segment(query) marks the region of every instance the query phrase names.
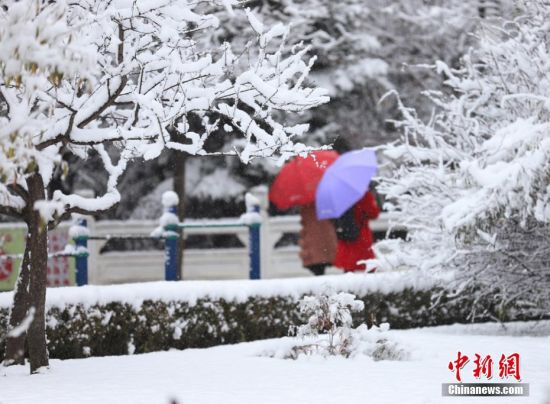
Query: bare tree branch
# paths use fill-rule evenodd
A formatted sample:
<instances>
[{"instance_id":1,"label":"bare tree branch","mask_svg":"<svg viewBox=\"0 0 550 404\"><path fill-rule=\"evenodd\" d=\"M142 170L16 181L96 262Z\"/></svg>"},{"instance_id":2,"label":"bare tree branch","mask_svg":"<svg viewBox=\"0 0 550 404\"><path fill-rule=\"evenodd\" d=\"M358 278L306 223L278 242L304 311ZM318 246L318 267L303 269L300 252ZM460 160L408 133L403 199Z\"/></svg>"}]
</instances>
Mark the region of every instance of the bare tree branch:
<instances>
[{"instance_id":1,"label":"bare tree branch","mask_svg":"<svg viewBox=\"0 0 550 404\"><path fill-rule=\"evenodd\" d=\"M23 219L23 213L19 210L15 208L11 207L5 206L0 205L0 214L9 216L13 217L17 219Z\"/></svg>"}]
</instances>

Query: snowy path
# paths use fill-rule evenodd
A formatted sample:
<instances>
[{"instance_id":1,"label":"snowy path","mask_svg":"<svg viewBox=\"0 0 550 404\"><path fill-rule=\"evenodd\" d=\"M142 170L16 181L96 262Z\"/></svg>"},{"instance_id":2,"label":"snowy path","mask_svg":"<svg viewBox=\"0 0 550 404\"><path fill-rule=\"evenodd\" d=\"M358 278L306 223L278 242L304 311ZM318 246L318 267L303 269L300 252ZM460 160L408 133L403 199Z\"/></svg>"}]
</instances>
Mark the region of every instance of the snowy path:
<instances>
[{"instance_id":1,"label":"snowy path","mask_svg":"<svg viewBox=\"0 0 550 404\"><path fill-rule=\"evenodd\" d=\"M550 403L550 363L548 352L550 341L550 322L544 322L534 336L517 336L527 327L521 324L513 325L504 337L495 325L456 326L389 332L413 352L411 360L396 362L385 361L375 362L365 356L352 359L333 359L310 358L294 361L255 356L265 350L274 349L281 345L280 339L202 349L195 349L119 357L92 358L81 360L52 361L50 370L46 374L27 376L27 368L19 367L0 370L0 404L21 403L168 403L170 399L176 399L178 403L222 403L226 404L289 403L374 403L494 403ZM531 397L511 398L450 398L441 396L441 383L454 382L453 375L447 368L448 362L456 358L458 349L472 358L463 372L463 381L474 382L472 374L474 353L491 354L498 364L499 355L517 352L521 355L521 371L522 381L530 384Z\"/></svg>"}]
</instances>

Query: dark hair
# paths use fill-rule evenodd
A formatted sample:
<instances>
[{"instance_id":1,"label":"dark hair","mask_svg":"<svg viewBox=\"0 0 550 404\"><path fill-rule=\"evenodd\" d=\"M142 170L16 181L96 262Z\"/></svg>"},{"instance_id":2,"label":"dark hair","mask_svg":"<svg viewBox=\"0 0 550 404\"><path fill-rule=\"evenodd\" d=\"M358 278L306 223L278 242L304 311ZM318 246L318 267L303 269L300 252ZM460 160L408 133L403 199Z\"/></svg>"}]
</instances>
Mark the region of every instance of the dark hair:
<instances>
[{"instance_id":1,"label":"dark hair","mask_svg":"<svg viewBox=\"0 0 550 404\"><path fill-rule=\"evenodd\" d=\"M333 146L333 150L334 150L340 154L350 151L352 149L347 139L343 138L345 137L341 135L339 135L334 142L332 146Z\"/></svg>"}]
</instances>

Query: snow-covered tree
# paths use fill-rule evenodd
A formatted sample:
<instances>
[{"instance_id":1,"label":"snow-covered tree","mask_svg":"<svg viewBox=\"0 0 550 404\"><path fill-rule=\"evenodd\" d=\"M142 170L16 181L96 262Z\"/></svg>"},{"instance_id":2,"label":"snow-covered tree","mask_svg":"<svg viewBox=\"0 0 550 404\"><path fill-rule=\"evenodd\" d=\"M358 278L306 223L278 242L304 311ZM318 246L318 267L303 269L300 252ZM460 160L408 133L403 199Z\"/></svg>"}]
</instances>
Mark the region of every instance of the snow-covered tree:
<instances>
[{"instance_id":1,"label":"snow-covered tree","mask_svg":"<svg viewBox=\"0 0 550 404\"><path fill-rule=\"evenodd\" d=\"M544 312L550 305L550 166L548 157L550 153L550 59L549 36L550 4L541 0L517 1L516 18L510 21L501 21L499 25L483 24L477 32L479 47L464 55L462 67L454 70L440 60L433 68L444 76L454 95L446 96L439 92L427 93L439 110L428 122L420 121L414 110L401 106L404 119L397 123L402 131L402 140L397 144L386 147L384 153L393 163L391 174L382 180L379 190L386 194L396 223L407 225L409 235L406 241L387 240L377 244L378 260L372 263L383 268L405 267L426 270L454 270L456 274L455 286L462 290L471 286L501 302L503 309L513 300L527 301Z\"/></svg>"},{"instance_id":2,"label":"snow-covered tree","mask_svg":"<svg viewBox=\"0 0 550 404\"><path fill-rule=\"evenodd\" d=\"M293 52L281 52L289 31L282 25L266 28L247 10L245 16L257 35L248 48L249 58L234 53L227 41L215 48L205 47L196 39L219 27L219 20L212 12L218 7L232 14L232 0L204 2L181 0L56 1L2 0L0 10L0 213L19 218L27 223L29 234L10 324L10 335L15 339L25 334L21 324L28 324L27 339L32 373L48 363L44 318L46 286L47 231L74 213L87 214L108 210L122 199L116 185L130 160L153 160L166 148L203 156L209 154L205 144L209 136L222 125L228 133L240 133L242 141L224 154L238 156L245 164L258 157L286 157L308 149L294 139L306 131L307 125L289 125L275 116L274 111L300 112L329 101L325 91L303 84L315 58L306 59L307 47L296 47ZM92 198L65 193L51 181L54 171L60 170L64 176L69 167L64 158L68 154L83 160L92 156L102 163L107 179L102 195Z\"/></svg>"}]
</instances>

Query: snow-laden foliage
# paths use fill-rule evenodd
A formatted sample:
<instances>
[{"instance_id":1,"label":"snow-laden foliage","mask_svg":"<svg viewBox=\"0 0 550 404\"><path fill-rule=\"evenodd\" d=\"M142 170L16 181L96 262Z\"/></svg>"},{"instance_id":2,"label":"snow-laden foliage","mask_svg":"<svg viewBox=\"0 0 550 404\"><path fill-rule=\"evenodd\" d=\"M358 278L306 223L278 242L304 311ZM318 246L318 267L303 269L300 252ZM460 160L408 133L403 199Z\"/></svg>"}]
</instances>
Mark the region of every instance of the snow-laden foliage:
<instances>
[{"instance_id":1,"label":"snow-laden foliage","mask_svg":"<svg viewBox=\"0 0 550 404\"><path fill-rule=\"evenodd\" d=\"M457 269L457 286L463 287L468 283L479 283L504 303L513 299L524 299L548 307L550 272L549 226L550 218L550 138L550 51L549 46L550 8L545 1L531 0L518 3L519 14L516 19L496 25L485 24L478 31L479 47L465 55L461 69L453 69L439 60L433 68L446 77L446 84L455 92L450 98L434 91L428 94L439 110L428 122L421 121L413 110L402 106L403 120L397 123L403 132L399 144L387 146L384 152L394 163L391 176L384 178L379 189L392 201L385 206L393 212L395 221L409 228L409 239L404 241L387 240L376 245L379 257L374 264L386 268L411 267L428 270Z\"/></svg>"},{"instance_id":2,"label":"snow-laden foliage","mask_svg":"<svg viewBox=\"0 0 550 404\"><path fill-rule=\"evenodd\" d=\"M374 325L369 329L365 323L353 329L353 322L352 313L362 312L365 307L363 301L357 300L354 294L343 292L338 293L325 293L317 295L305 296L299 301L299 311L307 320L305 324L291 327L289 331L300 339L298 343L292 341L288 349L266 355L287 358L296 359L303 355L312 355L329 356L334 355L348 357L360 354L372 356L375 360L390 359L403 359L407 356L405 351L394 341L389 341L385 333L389 328L389 324L384 323L379 326Z\"/></svg>"},{"instance_id":3,"label":"snow-laden foliage","mask_svg":"<svg viewBox=\"0 0 550 404\"><path fill-rule=\"evenodd\" d=\"M47 186L56 166L64 166L60 153L71 152L83 159L92 154L100 157L109 176L105 195L91 200L55 191L49 203L38 206L48 221L67 210L105 210L121 199L115 185L129 160L138 157L153 159L166 147L205 156L205 140L222 124L245 136L240 146L226 153L236 155L245 163L258 156L288 155L305 150L305 146L293 143L293 138L304 133L306 125L288 126L272 117L273 111L299 112L329 101L324 91L303 84L315 58L303 61L308 48L304 47L283 54L282 48L289 31L281 25L260 29L252 14L247 13L249 23L258 29L255 40L248 45L248 55L234 54L226 41L217 48L202 48L195 38L217 28L220 20L211 13L203 13L201 4L184 0L165 0L156 2L96 0L72 3L61 2L3 1L4 8L0 16L0 87L1 197L5 206L15 211L22 209L21 195L13 191L16 185L26 189L25 175L38 170ZM118 153L105 148L104 144L116 144Z\"/></svg>"},{"instance_id":4,"label":"snow-laden foliage","mask_svg":"<svg viewBox=\"0 0 550 404\"><path fill-rule=\"evenodd\" d=\"M352 313L364 310L364 303L356 299L355 295L344 292L339 292L341 293L328 295L324 294L317 296L306 296L299 302L300 311L304 314L309 317L307 323L297 328L296 333L299 336L314 335L325 332L333 336L343 329L351 327L352 323Z\"/></svg>"},{"instance_id":5,"label":"snow-laden foliage","mask_svg":"<svg viewBox=\"0 0 550 404\"><path fill-rule=\"evenodd\" d=\"M4 208L5 213L18 213L24 208L25 202L22 194L15 188L23 183L25 175L39 170L44 177L51 177L55 163L60 163L60 158L55 147L35 148L36 137L53 123L44 112L53 109L54 104L51 98L42 93L43 88L52 87L66 74L73 75L81 71L86 72L94 57L75 41L75 33L70 30L65 20L66 6L64 2L58 2L48 7L32 6L26 2L8 2L9 12L0 9L0 183L0 203Z\"/></svg>"},{"instance_id":6,"label":"snow-laden foliage","mask_svg":"<svg viewBox=\"0 0 550 404\"><path fill-rule=\"evenodd\" d=\"M243 5L251 8L264 28L282 23L291 26L291 34L287 37L285 53L301 43L311 46L308 55L315 55L317 59L306 82L327 88L331 98L330 102L303 114L286 115L285 119L295 124L306 123L310 125L309 135L299 140L311 146L329 144L339 137L347 140L354 148L381 144L396 138L396 130L385 121L398 116L397 104L389 100L379 104L381 96L391 89L396 89L407 103L417 109L421 117L430 117L431 106L419 92L427 88L441 89L442 79L433 71L419 68L415 65L431 63L434 57L454 66L473 38L468 34L477 20L479 0L349 0L336 2L332 0L256 0ZM186 187L186 214L197 214L198 207L211 199L226 208L225 216L234 214L236 200L240 202L246 190L260 184L266 184L279 169L272 159L258 159L245 166L237 158L226 156L221 158L187 159L186 170L187 182L198 184L198 190L192 185ZM247 53L247 58L256 56L248 51L250 44L257 36L246 15L235 7L235 15L231 16L222 9L214 13L221 20L220 29L211 31L197 39L205 48L218 47L225 41L231 41L234 54ZM120 218L134 209L139 198L155 186L154 180L159 182L174 175L170 163L162 160L132 166L120 184L121 191L134 197L127 199L113 215ZM219 131L213 133L207 146L212 151L228 152L241 145L243 139L225 134L226 126L221 126ZM147 200L140 200L134 216L154 218L159 215L147 214ZM506 12L505 2L491 9L492 14ZM232 182L229 187L210 186L211 181ZM94 186L86 181L86 187Z\"/></svg>"},{"instance_id":7,"label":"snow-laden foliage","mask_svg":"<svg viewBox=\"0 0 550 404\"><path fill-rule=\"evenodd\" d=\"M394 105L390 103L378 105L379 98L388 90L397 89L424 113L426 102L416 95L419 90L441 85L436 74L415 68L416 64L428 63L435 57L451 64L455 63L468 44L468 33L476 22L478 11L478 0L459 1L387 0L348 0L337 2L330 0L260 0L250 3L251 7L265 23L285 22L292 25L294 34L289 40L289 46L303 42L311 45L311 50L318 58L310 76L312 80L330 91L331 102L304 118L311 122L315 139L322 143L340 136L349 139L355 147L381 143L392 131L385 123L388 114L394 115ZM224 34L217 32L211 41L215 43L228 37L237 39L235 46L244 47L251 30L246 21L238 18L235 24L224 24Z\"/></svg>"}]
</instances>

